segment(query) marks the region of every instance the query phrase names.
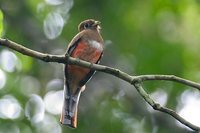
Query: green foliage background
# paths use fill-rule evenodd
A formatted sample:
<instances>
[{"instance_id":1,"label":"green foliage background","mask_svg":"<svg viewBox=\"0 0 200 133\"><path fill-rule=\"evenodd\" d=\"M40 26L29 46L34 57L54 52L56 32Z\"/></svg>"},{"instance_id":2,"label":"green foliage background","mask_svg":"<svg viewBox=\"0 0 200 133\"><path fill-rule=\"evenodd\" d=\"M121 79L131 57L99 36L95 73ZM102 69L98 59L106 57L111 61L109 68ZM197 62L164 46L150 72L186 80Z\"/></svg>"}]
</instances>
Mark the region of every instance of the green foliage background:
<instances>
[{"instance_id":1,"label":"green foliage background","mask_svg":"<svg viewBox=\"0 0 200 133\"><path fill-rule=\"evenodd\" d=\"M77 32L77 26L83 19L93 18L102 22L102 35L106 43L104 55L101 64L107 65L113 67L118 68L132 75L149 74L172 74L196 81L200 81L200 77L199 73L200 67L199 45L200 39L200 4L198 0L128 0L124 1L116 0L74 0L73 6L69 12L69 18L66 22L60 36L55 39L51 40L44 35L43 28L43 22L46 16L50 11L54 11L55 6L45 5L40 13L38 13L38 4L45 4L45 1L39 0L0 0L0 7L4 16L4 29L2 33L4 37L25 45L26 47L46 53L59 54L63 54L69 42ZM88 84L86 90L81 97L79 109L79 113L78 128L74 130L60 125L63 132L77 132L114 133L118 132L155 133L167 133L172 132L181 133L192 132L182 127L178 126L176 121L169 116L159 112L153 111L149 111L149 108L132 86L116 78L106 74L98 72ZM48 129L53 129L50 124L43 129L31 123L24 115L25 106L30 97L24 93L19 84L23 78L27 76L32 77L38 81L40 85L38 90L33 92L43 98L48 91L46 87L49 82L54 79L59 79L63 80L63 69L61 64L46 63L27 57L15 52L21 64L21 69L16 68L15 72L6 72L7 79L4 88L0 90L0 97L7 95L12 95L18 100L22 108L22 112L19 118L15 119L0 119L0 133L11 130L5 127L15 127L22 133L49 132L56 133L61 131L52 130L48 131ZM153 81L144 84L146 91L151 93L159 89L167 92L168 96L167 106L176 110L178 102L178 98L185 89L192 89L185 86L169 82L159 82ZM45 113L55 118L59 124L59 115L55 115L51 114L46 111ZM6 49L0 46L0 52ZM57 89L62 90L62 84ZM0 22L0 31L2 27ZM0 13L0 21L2 17Z\"/></svg>"}]
</instances>

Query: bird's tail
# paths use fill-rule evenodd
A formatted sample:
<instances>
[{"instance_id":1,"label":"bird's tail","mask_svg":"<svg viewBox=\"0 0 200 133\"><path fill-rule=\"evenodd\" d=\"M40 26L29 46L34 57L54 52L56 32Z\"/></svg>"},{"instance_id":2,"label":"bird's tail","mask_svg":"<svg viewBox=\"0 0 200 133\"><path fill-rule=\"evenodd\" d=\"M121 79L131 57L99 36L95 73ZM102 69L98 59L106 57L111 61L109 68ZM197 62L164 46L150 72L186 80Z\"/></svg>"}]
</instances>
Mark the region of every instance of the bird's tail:
<instances>
[{"instance_id":1,"label":"bird's tail","mask_svg":"<svg viewBox=\"0 0 200 133\"><path fill-rule=\"evenodd\" d=\"M66 89L68 89L66 85L64 88L64 102L62 111L60 120L61 124L67 125L73 128L76 128L77 126L77 117L78 105L81 92L81 88L80 90L79 88L77 93L73 95L68 93L69 90Z\"/></svg>"}]
</instances>

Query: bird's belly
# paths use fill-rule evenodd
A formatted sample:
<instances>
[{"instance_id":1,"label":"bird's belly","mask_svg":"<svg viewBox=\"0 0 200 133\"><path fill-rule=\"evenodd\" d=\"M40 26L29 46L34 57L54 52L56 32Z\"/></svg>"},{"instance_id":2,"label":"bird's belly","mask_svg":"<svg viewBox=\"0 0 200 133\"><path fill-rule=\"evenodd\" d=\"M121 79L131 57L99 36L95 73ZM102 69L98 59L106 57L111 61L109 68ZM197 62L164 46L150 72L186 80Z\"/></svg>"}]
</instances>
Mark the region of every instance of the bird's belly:
<instances>
[{"instance_id":1,"label":"bird's belly","mask_svg":"<svg viewBox=\"0 0 200 133\"><path fill-rule=\"evenodd\" d=\"M97 47L92 47L89 45L82 42L82 43L79 44L74 50L71 55L72 57L82 59L80 60L84 60L92 63L97 63L97 62L99 59L101 55L102 51L96 48ZM90 71L90 69L81 67L80 66L72 65L68 65L68 76L69 74L68 80L70 80L70 82L77 82L77 83L84 79L86 76Z\"/></svg>"}]
</instances>

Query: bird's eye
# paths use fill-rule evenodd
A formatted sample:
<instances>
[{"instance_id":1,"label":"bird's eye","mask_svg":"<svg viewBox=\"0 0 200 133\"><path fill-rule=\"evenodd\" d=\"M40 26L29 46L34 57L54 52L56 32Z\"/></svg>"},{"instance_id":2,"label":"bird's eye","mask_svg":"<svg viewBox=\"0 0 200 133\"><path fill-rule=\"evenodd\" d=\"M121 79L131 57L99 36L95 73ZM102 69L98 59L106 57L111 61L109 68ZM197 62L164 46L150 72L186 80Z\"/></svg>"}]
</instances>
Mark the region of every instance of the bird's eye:
<instances>
[{"instance_id":1,"label":"bird's eye","mask_svg":"<svg viewBox=\"0 0 200 133\"><path fill-rule=\"evenodd\" d=\"M89 25L87 22L84 26L84 29L86 29L90 26Z\"/></svg>"}]
</instances>

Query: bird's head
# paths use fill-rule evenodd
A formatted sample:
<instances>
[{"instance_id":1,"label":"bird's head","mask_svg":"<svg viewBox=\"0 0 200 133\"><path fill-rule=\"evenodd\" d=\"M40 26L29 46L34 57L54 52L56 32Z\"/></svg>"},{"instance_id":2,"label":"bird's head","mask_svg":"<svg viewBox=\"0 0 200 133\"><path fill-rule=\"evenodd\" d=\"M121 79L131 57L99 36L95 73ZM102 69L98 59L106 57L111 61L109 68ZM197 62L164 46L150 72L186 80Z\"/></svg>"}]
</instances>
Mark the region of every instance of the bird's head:
<instances>
[{"instance_id":1,"label":"bird's head","mask_svg":"<svg viewBox=\"0 0 200 133\"><path fill-rule=\"evenodd\" d=\"M87 19L89 20L86 20L80 23L78 27L79 32L86 29L94 29L98 31L98 33L101 28L100 26L100 22L92 19Z\"/></svg>"}]
</instances>

